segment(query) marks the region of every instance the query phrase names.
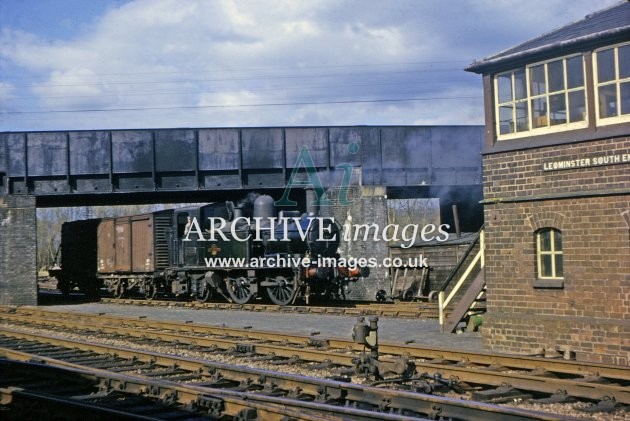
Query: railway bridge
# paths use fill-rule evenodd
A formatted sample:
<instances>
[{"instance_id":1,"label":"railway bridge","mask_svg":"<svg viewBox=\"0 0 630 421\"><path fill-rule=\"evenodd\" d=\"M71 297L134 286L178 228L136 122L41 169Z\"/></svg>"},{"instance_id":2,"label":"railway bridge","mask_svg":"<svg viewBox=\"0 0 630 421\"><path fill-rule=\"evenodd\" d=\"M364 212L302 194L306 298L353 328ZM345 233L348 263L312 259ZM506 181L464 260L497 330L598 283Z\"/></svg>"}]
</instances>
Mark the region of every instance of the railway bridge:
<instances>
[{"instance_id":1,"label":"railway bridge","mask_svg":"<svg viewBox=\"0 0 630 421\"><path fill-rule=\"evenodd\" d=\"M351 208L358 220L387 225L387 198L440 198L442 222L452 221L449 205L457 203L463 216L461 229L475 231L482 223L482 210L478 202L482 199L481 154L484 126L332 126L319 127L201 128L32 132L0 132L0 304L35 304L37 300L36 273L36 208L43 207L104 205L149 203L207 202L223 200L237 200L252 191L269 194L277 198L297 181L318 183L331 194L331 214L342 215ZM353 206L335 199L340 187L352 189ZM288 199L303 206L305 201L304 189L292 188ZM363 295L370 296L384 275L375 271L372 285L367 285ZM368 247L372 253L386 253L386 243Z\"/></svg>"}]
</instances>

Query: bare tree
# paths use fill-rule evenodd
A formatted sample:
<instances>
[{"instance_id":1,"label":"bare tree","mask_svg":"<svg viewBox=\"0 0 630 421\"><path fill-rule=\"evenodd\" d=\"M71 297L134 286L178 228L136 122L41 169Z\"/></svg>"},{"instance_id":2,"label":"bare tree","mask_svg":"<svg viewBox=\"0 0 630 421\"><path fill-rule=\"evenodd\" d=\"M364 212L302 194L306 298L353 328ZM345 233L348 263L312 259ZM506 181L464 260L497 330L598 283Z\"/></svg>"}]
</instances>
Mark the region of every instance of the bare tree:
<instances>
[{"instance_id":1,"label":"bare tree","mask_svg":"<svg viewBox=\"0 0 630 421\"><path fill-rule=\"evenodd\" d=\"M387 201L388 207L388 220L390 224L406 225L409 224L417 224L422 226L430 224L439 225L440 221L439 199L433 198L426 199L424 198L412 198L410 199L390 199Z\"/></svg>"}]
</instances>

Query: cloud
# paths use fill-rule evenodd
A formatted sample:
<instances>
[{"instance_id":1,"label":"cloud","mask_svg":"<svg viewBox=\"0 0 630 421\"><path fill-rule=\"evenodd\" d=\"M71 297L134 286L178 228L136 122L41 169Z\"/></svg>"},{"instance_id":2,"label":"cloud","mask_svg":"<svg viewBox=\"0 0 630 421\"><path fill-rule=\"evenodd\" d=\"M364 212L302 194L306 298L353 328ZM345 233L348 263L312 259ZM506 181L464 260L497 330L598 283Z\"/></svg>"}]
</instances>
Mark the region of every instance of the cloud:
<instances>
[{"instance_id":1,"label":"cloud","mask_svg":"<svg viewBox=\"0 0 630 421\"><path fill-rule=\"evenodd\" d=\"M0 102L1 104L3 100L6 100L14 98L14 94L12 93L16 90L12 84L5 82L0 82Z\"/></svg>"},{"instance_id":2,"label":"cloud","mask_svg":"<svg viewBox=\"0 0 630 421\"><path fill-rule=\"evenodd\" d=\"M27 28L3 28L0 37L0 58L36 77L8 87L0 86L0 96L9 93L25 98L17 102L8 101L10 110L47 110L123 109L128 111L28 115L16 114L0 122L10 129L165 127L181 126L363 124L483 124L480 79L461 70L474 59L493 54L614 2L602 1L600 7L587 0L576 0L569 8L563 0L522 2L502 1L466 1L422 2L403 0L394 2L325 0L314 2L287 0L270 2L221 0L214 1L138 0L110 8L71 39L49 39L29 33ZM345 101L397 100L406 98L432 99L424 101L338 104ZM288 104L267 107L260 104Z\"/></svg>"}]
</instances>

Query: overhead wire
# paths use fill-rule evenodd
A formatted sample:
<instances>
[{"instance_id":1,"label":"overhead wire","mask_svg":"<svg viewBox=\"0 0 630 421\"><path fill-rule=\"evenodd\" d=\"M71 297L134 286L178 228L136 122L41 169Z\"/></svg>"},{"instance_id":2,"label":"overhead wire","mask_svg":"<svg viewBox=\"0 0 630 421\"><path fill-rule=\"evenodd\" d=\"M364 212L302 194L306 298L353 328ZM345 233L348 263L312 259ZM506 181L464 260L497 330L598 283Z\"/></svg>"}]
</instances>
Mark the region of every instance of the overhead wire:
<instances>
[{"instance_id":1,"label":"overhead wire","mask_svg":"<svg viewBox=\"0 0 630 421\"><path fill-rule=\"evenodd\" d=\"M71 98L108 97L150 96L173 95L185 95L192 94L201 95L205 94L228 93L247 91L248 92L262 92L284 90L315 89L364 87L375 86L375 87L390 86L408 85L410 81L390 81L381 83L356 83L344 84L322 85L288 85L259 88L246 88L227 90L199 91L200 90L182 91L176 91L156 92L152 91L116 93L102 93L83 95L38 95L24 96L5 98L5 100L46 99ZM444 80L420 81L413 81L414 85L450 83L466 82L466 79L442 79Z\"/></svg>"},{"instance_id":2,"label":"overhead wire","mask_svg":"<svg viewBox=\"0 0 630 421\"><path fill-rule=\"evenodd\" d=\"M351 76L355 79L366 77L377 77L375 82L357 83L302 85L298 83L277 86L233 88L229 90L217 86L212 90L177 90L165 92L148 91L122 92L107 92L83 95L43 95L15 97L7 97L3 100L88 98L172 95L208 94L251 93L271 91L340 89L358 87L381 87L407 85L466 82L464 79L448 79L428 81L400 81L401 75L425 72L442 72L461 71L461 68L429 68L386 71L344 72L309 74L292 74L246 75L197 79L159 80L103 80L95 83L26 84L12 86L16 88L28 88L47 89L73 87L91 87L96 86L106 88L119 85L127 86L162 85L170 86L180 84L231 82L254 82L282 80L319 79L323 81L329 78ZM370 103L387 103L473 99L479 96L431 96L427 97L323 100L270 101L259 103L152 106L126 106L105 108L22 110L0 110L0 116L15 115L33 115L130 111L154 111L161 110L264 107L302 106ZM298 66L293 68L301 70L318 69L329 69L411 65L464 62L454 60L407 63L396 63L314 66ZM121 74L112 73L108 74L76 75L80 77L101 77L105 75L121 75L130 76L143 75L188 74L193 72L130 72ZM255 70L267 70L290 69L291 67L279 68L258 68ZM398 80L381 81L383 77L392 77L393 74ZM200 71L197 73L219 73L225 70L217 71ZM251 69L237 69L232 72L245 72Z\"/></svg>"},{"instance_id":3,"label":"overhead wire","mask_svg":"<svg viewBox=\"0 0 630 421\"><path fill-rule=\"evenodd\" d=\"M473 99L481 98L478 96L455 96L453 97L437 97L415 98L387 99L359 100L351 100L303 102L270 103L248 104L228 104L177 106L159 107L138 107L91 109L46 110L14 111L8 111L0 112L0 115L29 114L76 113L108 112L115 111L137 111L160 110L189 109L233 108L254 107L284 106L307 105L349 104L364 103L384 103L411 102L435 100L450 100Z\"/></svg>"},{"instance_id":4,"label":"overhead wire","mask_svg":"<svg viewBox=\"0 0 630 421\"><path fill-rule=\"evenodd\" d=\"M109 85L149 85L167 83L173 84L180 83L213 82L239 82L253 80L257 81L264 80L306 79L348 76L382 75L403 74L438 71L442 72L453 71L461 71L461 69L452 68L450 69L403 70L399 71L379 72L345 73L334 73L306 75L269 75L253 77L232 77L224 78L202 79L165 80L133 81L101 81L93 83L79 83L39 84L13 85L13 87L28 88L39 88L74 87L81 87Z\"/></svg>"},{"instance_id":5,"label":"overhead wire","mask_svg":"<svg viewBox=\"0 0 630 421\"><path fill-rule=\"evenodd\" d=\"M435 60L431 61L407 62L373 63L334 65L296 66L267 66L247 68L228 68L213 70L202 69L194 70L161 71L147 72L102 73L94 73L90 74L66 72L63 76L90 77L115 76L146 75L190 74L202 73L237 72L281 70L297 70L320 69L346 68L369 67L398 66L420 65L450 63L456 63L469 64L472 60ZM44 77L45 76L12 75L2 75L6 79L31 79Z\"/></svg>"}]
</instances>

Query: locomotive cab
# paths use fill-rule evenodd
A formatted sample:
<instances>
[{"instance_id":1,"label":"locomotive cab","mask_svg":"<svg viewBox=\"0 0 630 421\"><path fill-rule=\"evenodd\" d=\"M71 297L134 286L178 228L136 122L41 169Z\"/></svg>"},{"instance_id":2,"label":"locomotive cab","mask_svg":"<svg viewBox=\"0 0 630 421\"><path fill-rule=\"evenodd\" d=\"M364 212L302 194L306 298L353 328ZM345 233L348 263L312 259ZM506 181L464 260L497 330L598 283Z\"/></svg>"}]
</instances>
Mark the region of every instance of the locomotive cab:
<instances>
[{"instance_id":1,"label":"locomotive cab","mask_svg":"<svg viewBox=\"0 0 630 421\"><path fill-rule=\"evenodd\" d=\"M248 248L240 242L230 241L230 226L234 214L232 202L224 202L192 207L183 208L175 210L173 221L173 232L177 234L173 240L173 266L184 267L206 267L206 258L225 257L249 257ZM225 227L221 229L223 236L217 233L211 236L211 229L220 227L225 220ZM218 218L212 227L210 218ZM199 227L193 224L195 219ZM227 241L222 237L226 237Z\"/></svg>"}]
</instances>

